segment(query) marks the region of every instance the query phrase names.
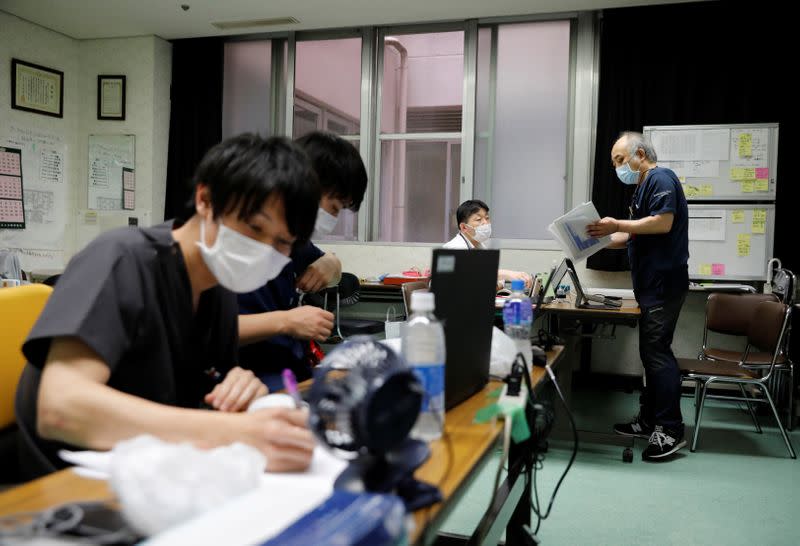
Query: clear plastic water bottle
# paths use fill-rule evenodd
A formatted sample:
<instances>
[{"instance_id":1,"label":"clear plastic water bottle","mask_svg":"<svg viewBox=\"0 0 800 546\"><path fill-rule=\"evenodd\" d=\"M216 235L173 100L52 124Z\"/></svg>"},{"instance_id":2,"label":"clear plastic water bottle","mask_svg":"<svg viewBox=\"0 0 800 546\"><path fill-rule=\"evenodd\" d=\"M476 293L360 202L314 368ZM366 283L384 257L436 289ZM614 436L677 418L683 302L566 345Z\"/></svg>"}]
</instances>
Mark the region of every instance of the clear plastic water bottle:
<instances>
[{"instance_id":1,"label":"clear plastic water bottle","mask_svg":"<svg viewBox=\"0 0 800 546\"><path fill-rule=\"evenodd\" d=\"M408 363L415 371L422 383L425 392L420 415L411 433L412 437L425 441L441 438L444 421L445 343L444 331L441 324L434 315L435 301L433 293L418 290L411 293L411 313L402 342L402 353Z\"/></svg>"},{"instance_id":2,"label":"clear plastic water bottle","mask_svg":"<svg viewBox=\"0 0 800 546\"><path fill-rule=\"evenodd\" d=\"M524 280L512 280L512 291L505 304L503 310L504 332L514 341L518 353L522 353L528 366L532 366L532 356L530 336L533 319L531 299L524 293Z\"/></svg>"}]
</instances>

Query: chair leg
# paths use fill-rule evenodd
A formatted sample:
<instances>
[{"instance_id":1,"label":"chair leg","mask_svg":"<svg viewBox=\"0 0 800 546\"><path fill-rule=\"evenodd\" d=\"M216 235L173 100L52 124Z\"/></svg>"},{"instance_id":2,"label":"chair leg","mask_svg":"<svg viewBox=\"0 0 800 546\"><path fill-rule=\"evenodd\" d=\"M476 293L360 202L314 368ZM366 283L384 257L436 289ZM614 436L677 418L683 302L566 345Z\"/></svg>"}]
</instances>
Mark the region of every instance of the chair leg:
<instances>
[{"instance_id":1,"label":"chair leg","mask_svg":"<svg viewBox=\"0 0 800 546\"><path fill-rule=\"evenodd\" d=\"M694 452L696 448L699 437L700 425L702 417L703 409L707 391L708 382L703 382L701 390L700 398L700 402L696 410L695 428L694 430L692 443L690 451Z\"/></svg>"},{"instance_id":2,"label":"chair leg","mask_svg":"<svg viewBox=\"0 0 800 546\"><path fill-rule=\"evenodd\" d=\"M789 362L788 367L789 378L788 385L788 397L787 420L786 426L787 430L792 431L794 423L794 396L795 392L794 367L793 362Z\"/></svg>"},{"instance_id":3,"label":"chair leg","mask_svg":"<svg viewBox=\"0 0 800 546\"><path fill-rule=\"evenodd\" d=\"M739 382L739 387L743 397L744 398L750 415L753 421L757 433L762 433L761 427L748 396L743 384Z\"/></svg>"},{"instance_id":4,"label":"chair leg","mask_svg":"<svg viewBox=\"0 0 800 546\"><path fill-rule=\"evenodd\" d=\"M763 391L772 411L787 448L792 459L796 459L796 455L790 440L787 434L768 388L764 385L761 385Z\"/></svg>"}]
</instances>

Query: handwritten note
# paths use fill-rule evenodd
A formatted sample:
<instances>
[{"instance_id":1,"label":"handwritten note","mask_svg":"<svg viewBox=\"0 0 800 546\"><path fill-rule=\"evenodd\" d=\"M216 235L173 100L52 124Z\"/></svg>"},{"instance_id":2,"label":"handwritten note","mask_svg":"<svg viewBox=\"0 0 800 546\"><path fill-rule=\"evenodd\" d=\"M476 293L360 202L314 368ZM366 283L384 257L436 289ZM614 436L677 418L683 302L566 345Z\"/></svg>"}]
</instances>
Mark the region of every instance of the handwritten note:
<instances>
[{"instance_id":1,"label":"handwritten note","mask_svg":"<svg viewBox=\"0 0 800 546\"><path fill-rule=\"evenodd\" d=\"M710 276L712 273L712 265L710 264L700 264L699 269L699 274L705 276Z\"/></svg>"},{"instance_id":2,"label":"handwritten note","mask_svg":"<svg viewBox=\"0 0 800 546\"><path fill-rule=\"evenodd\" d=\"M731 212L731 222L735 224L740 223L744 223L744 210L740 209L736 209Z\"/></svg>"},{"instance_id":3,"label":"handwritten note","mask_svg":"<svg viewBox=\"0 0 800 546\"><path fill-rule=\"evenodd\" d=\"M765 234L766 218L766 209L754 209L753 212L751 229L752 233L757 234Z\"/></svg>"},{"instance_id":4,"label":"handwritten note","mask_svg":"<svg viewBox=\"0 0 800 546\"><path fill-rule=\"evenodd\" d=\"M765 179L769 178L769 168L761 167L755 169L756 178L761 179Z\"/></svg>"},{"instance_id":5,"label":"handwritten note","mask_svg":"<svg viewBox=\"0 0 800 546\"><path fill-rule=\"evenodd\" d=\"M684 192L686 197L693 197L698 196L700 191L698 187L690 185L689 186L688 184L683 186Z\"/></svg>"},{"instance_id":6,"label":"handwritten note","mask_svg":"<svg viewBox=\"0 0 800 546\"><path fill-rule=\"evenodd\" d=\"M700 186L699 191L699 196L712 196L713 194L713 186L710 184L704 184Z\"/></svg>"},{"instance_id":7,"label":"handwritten note","mask_svg":"<svg viewBox=\"0 0 800 546\"><path fill-rule=\"evenodd\" d=\"M755 184L755 180L742 180L741 183L741 189L742 193L753 193L754 191Z\"/></svg>"},{"instance_id":8,"label":"handwritten note","mask_svg":"<svg viewBox=\"0 0 800 546\"><path fill-rule=\"evenodd\" d=\"M744 180L755 179L756 175L755 168L737 167L730 169L730 179L735 181L738 180Z\"/></svg>"},{"instance_id":9,"label":"handwritten note","mask_svg":"<svg viewBox=\"0 0 800 546\"><path fill-rule=\"evenodd\" d=\"M711 265L711 267L712 275L719 276L724 276L725 274L725 264L717 263L715 263Z\"/></svg>"},{"instance_id":10,"label":"handwritten note","mask_svg":"<svg viewBox=\"0 0 800 546\"><path fill-rule=\"evenodd\" d=\"M751 235L748 233L742 233L737 235L737 255L740 257L745 257L750 255L751 243Z\"/></svg>"},{"instance_id":11,"label":"handwritten note","mask_svg":"<svg viewBox=\"0 0 800 546\"><path fill-rule=\"evenodd\" d=\"M752 157L752 133L743 133L739 135L738 150L739 157Z\"/></svg>"},{"instance_id":12,"label":"handwritten note","mask_svg":"<svg viewBox=\"0 0 800 546\"><path fill-rule=\"evenodd\" d=\"M755 182L754 186L754 190L757 192L765 192L769 191L768 183L768 179L756 179Z\"/></svg>"}]
</instances>

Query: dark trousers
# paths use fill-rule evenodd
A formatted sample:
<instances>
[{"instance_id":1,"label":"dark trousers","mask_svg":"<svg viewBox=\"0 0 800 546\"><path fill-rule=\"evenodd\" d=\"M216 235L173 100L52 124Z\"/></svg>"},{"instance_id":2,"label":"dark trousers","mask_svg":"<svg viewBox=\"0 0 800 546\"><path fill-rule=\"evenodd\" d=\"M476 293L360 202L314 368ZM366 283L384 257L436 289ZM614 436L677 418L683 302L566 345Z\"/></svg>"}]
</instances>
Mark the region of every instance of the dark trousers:
<instances>
[{"instance_id":1,"label":"dark trousers","mask_svg":"<svg viewBox=\"0 0 800 546\"><path fill-rule=\"evenodd\" d=\"M661 305L641 308L641 316L639 322L639 344L640 356L645 370L646 384L641 400L641 416L648 425L661 425L678 434L683 434L683 424L680 406L681 390L681 377L678 365L671 348L673 336L680 311L686 296L685 292L666 301Z\"/></svg>"}]
</instances>

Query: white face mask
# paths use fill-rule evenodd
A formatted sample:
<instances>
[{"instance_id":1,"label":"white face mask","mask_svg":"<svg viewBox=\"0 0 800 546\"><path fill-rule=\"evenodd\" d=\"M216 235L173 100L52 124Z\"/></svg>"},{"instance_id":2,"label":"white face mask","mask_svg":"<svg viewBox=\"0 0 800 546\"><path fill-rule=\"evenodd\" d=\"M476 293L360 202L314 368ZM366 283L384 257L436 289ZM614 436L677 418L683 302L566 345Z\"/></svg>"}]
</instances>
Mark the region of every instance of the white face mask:
<instances>
[{"instance_id":1,"label":"white face mask","mask_svg":"<svg viewBox=\"0 0 800 546\"><path fill-rule=\"evenodd\" d=\"M324 209L320 207L318 210L315 226L312 238L316 239L329 234L335 229L338 221L338 216L335 216Z\"/></svg>"},{"instance_id":2,"label":"white face mask","mask_svg":"<svg viewBox=\"0 0 800 546\"><path fill-rule=\"evenodd\" d=\"M492 231L491 224L487 223L476 227L471 226L474 231L473 238L479 243L483 243L491 238Z\"/></svg>"},{"instance_id":3,"label":"white face mask","mask_svg":"<svg viewBox=\"0 0 800 546\"><path fill-rule=\"evenodd\" d=\"M205 263L223 287L237 293L246 293L256 290L279 275L285 266L290 262L290 258L280 253L271 246L255 240L227 227L220 222L216 240L211 248L205 242L205 221L201 222L200 239L197 243Z\"/></svg>"}]
</instances>

